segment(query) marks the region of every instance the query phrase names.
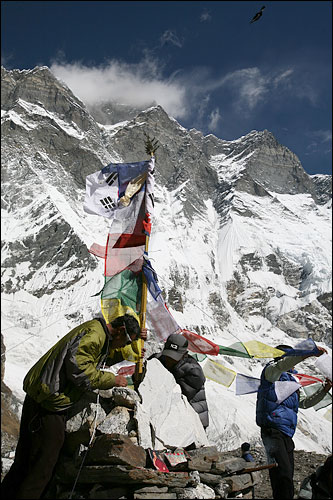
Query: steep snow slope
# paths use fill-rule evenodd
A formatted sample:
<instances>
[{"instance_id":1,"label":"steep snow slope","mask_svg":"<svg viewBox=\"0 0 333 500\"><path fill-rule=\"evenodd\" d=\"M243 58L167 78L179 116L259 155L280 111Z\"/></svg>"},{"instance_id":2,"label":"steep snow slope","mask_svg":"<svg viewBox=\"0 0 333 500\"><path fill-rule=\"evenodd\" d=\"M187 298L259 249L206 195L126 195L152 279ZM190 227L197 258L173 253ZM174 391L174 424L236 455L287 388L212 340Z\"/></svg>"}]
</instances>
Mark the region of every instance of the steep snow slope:
<instances>
[{"instance_id":1,"label":"steep snow slope","mask_svg":"<svg viewBox=\"0 0 333 500\"><path fill-rule=\"evenodd\" d=\"M143 130L160 142L157 158L155 199L156 205L149 254L170 310L180 325L203 335L221 345L227 346L237 341L259 340L270 345L281 343L296 344L299 338L312 337L331 352L331 215L327 177L308 176L303 170L296 156L278 143L270 133L253 131L234 141L225 141L193 130L187 131L157 105L119 124L98 124L79 100L50 74L47 68L37 68L29 72L6 72L3 76L2 153L2 332L6 349L5 382L19 398L23 400L22 381L27 371L48 348L77 324L90 318L100 310L98 293L103 286L103 263L86 251L93 241L105 244L109 221L84 213L83 208L85 176L112 162L145 160ZM208 380L207 393L211 416L208 438L222 449L234 449L243 441L260 442L260 436L255 423L255 395L235 396L235 383L228 388ZM331 448L331 424L324 417L325 409L318 412L311 409L302 412L295 442L298 448L327 453ZM239 373L259 377L264 360L218 356L218 361ZM308 373L318 373L309 359L299 370ZM157 348L153 330L147 351Z\"/></svg>"}]
</instances>

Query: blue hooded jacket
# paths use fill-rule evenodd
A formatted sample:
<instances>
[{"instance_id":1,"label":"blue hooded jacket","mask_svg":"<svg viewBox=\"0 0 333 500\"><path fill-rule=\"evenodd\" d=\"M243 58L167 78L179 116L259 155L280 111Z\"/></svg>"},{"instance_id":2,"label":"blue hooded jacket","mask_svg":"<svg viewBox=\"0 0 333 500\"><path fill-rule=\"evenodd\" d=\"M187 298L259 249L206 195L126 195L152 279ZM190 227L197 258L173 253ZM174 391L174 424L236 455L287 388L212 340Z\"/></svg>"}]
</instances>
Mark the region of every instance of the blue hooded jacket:
<instances>
[{"instance_id":1,"label":"blue hooded jacket","mask_svg":"<svg viewBox=\"0 0 333 500\"><path fill-rule=\"evenodd\" d=\"M277 396L275 390L275 384L266 380L265 375L265 370L268 365L267 364L261 375L261 383L258 390L256 408L256 422L258 426L263 427L274 428L293 438L293 436L296 430L298 409L299 405L299 398L298 391L296 391L280 403L277 403ZM278 380L283 381L295 381L295 378L289 373L283 372Z\"/></svg>"}]
</instances>

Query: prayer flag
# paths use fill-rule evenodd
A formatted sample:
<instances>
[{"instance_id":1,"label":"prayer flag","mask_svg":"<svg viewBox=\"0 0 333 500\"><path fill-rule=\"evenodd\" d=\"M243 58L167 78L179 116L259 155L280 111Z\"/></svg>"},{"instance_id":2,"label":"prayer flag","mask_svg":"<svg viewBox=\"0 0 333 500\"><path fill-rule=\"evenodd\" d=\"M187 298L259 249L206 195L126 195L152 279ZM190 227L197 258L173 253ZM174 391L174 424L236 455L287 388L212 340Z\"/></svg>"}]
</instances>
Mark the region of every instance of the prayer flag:
<instances>
[{"instance_id":1,"label":"prayer flag","mask_svg":"<svg viewBox=\"0 0 333 500\"><path fill-rule=\"evenodd\" d=\"M257 392L260 385L260 379L252 377L237 373L236 380L236 395L241 395L253 393Z\"/></svg>"},{"instance_id":2,"label":"prayer flag","mask_svg":"<svg viewBox=\"0 0 333 500\"><path fill-rule=\"evenodd\" d=\"M159 294L155 300L151 293L147 293L147 322L154 332L157 338L161 341L166 341L169 335L176 333L181 333L182 330L178 324L169 311L164 301L162 294Z\"/></svg>"},{"instance_id":3,"label":"prayer flag","mask_svg":"<svg viewBox=\"0 0 333 500\"><path fill-rule=\"evenodd\" d=\"M316 411L327 406L331 404L332 402L332 396L330 393L326 393L323 399L313 407ZM303 390L306 396L310 396L316 392L321 388L323 387L323 383L316 383L318 384L313 384L309 386L304 387Z\"/></svg>"},{"instance_id":4,"label":"prayer flag","mask_svg":"<svg viewBox=\"0 0 333 500\"><path fill-rule=\"evenodd\" d=\"M323 354L317 358L315 365L321 372L325 377L332 381L332 358L327 354L325 353Z\"/></svg>"},{"instance_id":5,"label":"prayer flag","mask_svg":"<svg viewBox=\"0 0 333 500\"><path fill-rule=\"evenodd\" d=\"M135 370L135 362L131 361L129 361L125 359L126 360L124 360L109 367L101 368L102 371L109 372L116 374L120 374L125 376L129 376L133 374ZM123 353L125 348L121 348L121 349ZM126 346L126 348L130 347L131 346Z\"/></svg>"},{"instance_id":6,"label":"prayer flag","mask_svg":"<svg viewBox=\"0 0 333 500\"><path fill-rule=\"evenodd\" d=\"M143 259L139 259L130 265L128 268L112 277L106 277L104 286L101 295L101 305L102 313L107 323L111 323L116 318L125 314L129 314L135 317L140 324L139 317L141 305L142 279L142 271L141 273Z\"/></svg>"},{"instance_id":7,"label":"prayer flag","mask_svg":"<svg viewBox=\"0 0 333 500\"><path fill-rule=\"evenodd\" d=\"M293 375L303 387L319 382L322 383L322 380L316 377L304 374L296 373L297 374L293 374Z\"/></svg>"},{"instance_id":8,"label":"prayer flag","mask_svg":"<svg viewBox=\"0 0 333 500\"><path fill-rule=\"evenodd\" d=\"M245 347L243 343L239 342L235 343L228 347L220 346L219 347L219 354L234 356L239 357L250 358L252 357L248 352Z\"/></svg>"},{"instance_id":9,"label":"prayer flag","mask_svg":"<svg viewBox=\"0 0 333 500\"><path fill-rule=\"evenodd\" d=\"M162 292L158 284L157 275L152 266L150 261L145 257L142 268L145 277L149 293L147 295L147 308L146 306L147 321L154 331L156 337L161 341L165 341L168 337L170 335L174 333L181 333L181 329L180 327L171 314L167 307L163 297Z\"/></svg>"},{"instance_id":10,"label":"prayer flag","mask_svg":"<svg viewBox=\"0 0 333 500\"><path fill-rule=\"evenodd\" d=\"M147 259L145 257L142 269L146 279L148 289L155 300L157 300L158 297L162 292L158 284L157 274L156 273L152 267L151 262Z\"/></svg>"},{"instance_id":11,"label":"prayer flag","mask_svg":"<svg viewBox=\"0 0 333 500\"><path fill-rule=\"evenodd\" d=\"M228 387L231 385L236 376L236 372L224 366L217 362L208 359L205 363L203 367L203 371L206 377L209 379Z\"/></svg>"},{"instance_id":12,"label":"prayer flag","mask_svg":"<svg viewBox=\"0 0 333 500\"><path fill-rule=\"evenodd\" d=\"M131 365L121 367L118 371L117 374L125 376L130 376L134 374L135 370L135 364L132 363Z\"/></svg>"},{"instance_id":13,"label":"prayer flag","mask_svg":"<svg viewBox=\"0 0 333 500\"><path fill-rule=\"evenodd\" d=\"M294 348L290 349L284 349L284 352L286 356L298 356L311 355L315 355L319 353L319 351L314 341L310 338L303 340L297 344Z\"/></svg>"},{"instance_id":14,"label":"prayer flag","mask_svg":"<svg viewBox=\"0 0 333 500\"><path fill-rule=\"evenodd\" d=\"M271 347L263 343L256 340L252 340L244 343L244 345L250 355L256 358L273 358L281 356L284 354L284 351Z\"/></svg>"},{"instance_id":15,"label":"prayer flag","mask_svg":"<svg viewBox=\"0 0 333 500\"><path fill-rule=\"evenodd\" d=\"M99 172L87 177L86 191L85 210L91 213L101 214L104 210L106 216L112 220L107 240L106 246L94 243L89 250L92 254L105 259L105 276L110 277L122 271L133 262L144 255L146 234L150 234L150 216L153 211L153 192L154 184L153 173L155 160L153 156L150 161L119 164L111 164L105 167ZM100 198L103 187L103 196L109 187L112 200L106 209L105 198ZM95 178L104 184L97 188L90 186ZM113 184L106 187L108 179L113 180ZM99 208L103 204L103 209Z\"/></svg>"},{"instance_id":16,"label":"prayer flag","mask_svg":"<svg viewBox=\"0 0 333 500\"><path fill-rule=\"evenodd\" d=\"M323 416L325 419L331 422L332 422L332 408L331 408L327 410Z\"/></svg>"},{"instance_id":17,"label":"prayer flag","mask_svg":"<svg viewBox=\"0 0 333 500\"><path fill-rule=\"evenodd\" d=\"M113 220L115 209L118 204L118 197L119 189L117 169L115 165L108 173L103 173L103 170L94 173L86 177L86 191L83 209L89 214L100 215Z\"/></svg>"},{"instance_id":18,"label":"prayer flag","mask_svg":"<svg viewBox=\"0 0 333 500\"><path fill-rule=\"evenodd\" d=\"M191 356L199 362L203 362L207 357L207 355L198 353L192 353L191 351Z\"/></svg>"},{"instance_id":19,"label":"prayer flag","mask_svg":"<svg viewBox=\"0 0 333 500\"><path fill-rule=\"evenodd\" d=\"M322 381L316 377L308 375L302 374L297 373L292 375L298 380L294 381L275 381L275 389L277 396L278 403L280 402L287 398L287 397L301 387L305 387L312 384L316 384L316 388L313 392L318 389L318 381L322 386ZM257 392L260 385L260 379L252 377L237 373L236 382L236 395L250 394L251 393Z\"/></svg>"},{"instance_id":20,"label":"prayer flag","mask_svg":"<svg viewBox=\"0 0 333 500\"><path fill-rule=\"evenodd\" d=\"M332 395L329 393L327 393L321 401L314 406L314 409L317 411L322 408L324 408L332 404Z\"/></svg>"},{"instance_id":21,"label":"prayer flag","mask_svg":"<svg viewBox=\"0 0 333 500\"><path fill-rule=\"evenodd\" d=\"M279 404L286 399L292 394L298 390L301 386L302 385L295 381L275 381L274 385L275 387L275 391L277 398L276 402Z\"/></svg>"},{"instance_id":22,"label":"prayer flag","mask_svg":"<svg viewBox=\"0 0 333 500\"><path fill-rule=\"evenodd\" d=\"M146 212L153 214L153 200L154 180L153 176L155 164L154 157L147 161L118 164L111 163L99 171L89 175L86 178L86 192L84 204L84 210L88 213L103 216L112 219L117 211L130 204L131 199L142 187L145 181L147 182L148 194L148 198L146 206Z\"/></svg>"},{"instance_id":23,"label":"prayer flag","mask_svg":"<svg viewBox=\"0 0 333 500\"><path fill-rule=\"evenodd\" d=\"M219 354L219 346L211 341L201 336L186 329L183 329L182 332L183 336L188 340L188 349L193 352L202 354L215 355L215 356Z\"/></svg>"}]
</instances>

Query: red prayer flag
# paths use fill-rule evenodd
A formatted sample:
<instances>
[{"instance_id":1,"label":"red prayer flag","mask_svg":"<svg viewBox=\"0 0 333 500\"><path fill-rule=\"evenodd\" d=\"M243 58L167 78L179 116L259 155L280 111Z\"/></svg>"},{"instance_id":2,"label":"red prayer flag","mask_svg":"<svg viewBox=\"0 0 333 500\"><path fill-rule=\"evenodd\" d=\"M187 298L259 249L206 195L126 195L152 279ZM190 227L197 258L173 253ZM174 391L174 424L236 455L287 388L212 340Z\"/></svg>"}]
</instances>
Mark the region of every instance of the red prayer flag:
<instances>
[{"instance_id":1,"label":"red prayer flag","mask_svg":"<svg viewBox=\"0 0 333 500\"><path fill-rule=\"evenodd\" d=\"M188 340L188 349L193 352L198 353L209 355L218 355L219 353L220 346L219 346L211 341L202 337L197 334L190 331L184 328L182 331L183 336Z\"/></svg>"},{"instance_id":2,"label":"red prayer flag","mask_svg":"<svg viewBox=\"0 0 333 500\"><path fill-rule=\"evenodd\" d=\"M314 383L323 382L321 379L316 377L304 374L296 373L298 374L293 374L294 377L298 379L299 383L304 387L310 385Z\"/></svg>"}]
</instances>

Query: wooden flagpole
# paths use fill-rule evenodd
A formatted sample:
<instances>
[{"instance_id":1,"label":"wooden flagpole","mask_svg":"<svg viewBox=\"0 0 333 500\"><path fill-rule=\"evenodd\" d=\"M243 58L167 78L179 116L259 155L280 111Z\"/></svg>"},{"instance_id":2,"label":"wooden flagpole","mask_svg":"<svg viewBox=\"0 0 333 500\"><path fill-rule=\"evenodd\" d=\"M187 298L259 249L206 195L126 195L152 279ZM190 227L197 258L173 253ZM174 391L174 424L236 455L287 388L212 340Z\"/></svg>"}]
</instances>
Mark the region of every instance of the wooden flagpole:
<instances>
[{"instance_id":1,"label":"wooden flagpole","mask_svg":"<svg viewBox=\"0 0 333 500\"><path fill-rule=\"evenodd\" d=\"M142 288L141 301L140 324L141 330L145 328L146 320L147 295L147 282L143 272L142 270ZM145 254L149 253L148 252L149 237L150 236L146 235L145 244ZM143 361L141 357L140 356L138 371L140 375L142 373L142 369ZM144 345L144 342L141 338L141 351L142 349Z\"/></svg>"},{"instance_id":2,"label":"wooden flagpole","mask_svg":"<svg viewBox=\"0 0 333 500\"><path fill-rule=\"evenodd\" d=\"M141 304L140 321L140 325L141 329L144 329L146 324L146 318L147 296L147 282L143 272L142 270L142 285ZM145 255L149 254L148 253L149 239L149 235L146 234L145 243ZM143 361L141 357L138 364L138 373L141 374L143 370ZM142 351L144 345L144 341L142 339L141 341L141 351ZM150 152L151 157L155 156L154 155L154 152ZM141 352L140 352L140 356L141 356Z\"/></svg>"}]
</instances>

